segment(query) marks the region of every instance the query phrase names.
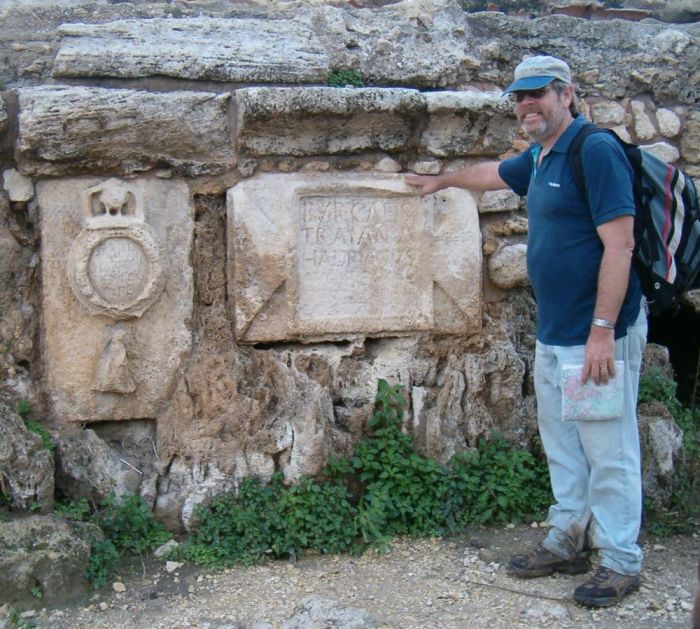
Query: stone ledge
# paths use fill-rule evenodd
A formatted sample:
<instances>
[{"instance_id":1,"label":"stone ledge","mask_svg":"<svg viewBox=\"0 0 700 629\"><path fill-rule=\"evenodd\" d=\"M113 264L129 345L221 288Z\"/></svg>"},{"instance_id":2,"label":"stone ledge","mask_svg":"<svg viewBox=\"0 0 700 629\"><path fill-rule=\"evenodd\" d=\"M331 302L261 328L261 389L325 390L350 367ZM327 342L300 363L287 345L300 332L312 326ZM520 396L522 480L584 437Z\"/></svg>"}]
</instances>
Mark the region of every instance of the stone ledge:
<instances>
[{"instance_id":1,"label":"stone ledge","mask_svg":"<svg viewBox=\"0 0 700 629\"><path fill-rule=\"evenodd\" d=\"M104 76L128 78L159 76L204 80L246 82L326 82L329 71L329 61L315 35L306 25L294 20L191 18L185 20L167 19L123 20L105 24L66 24L57 29L63 39L54 64L53 75L57 77L85 77Z\"/></svg>"},{"instance_id":2,"label":"stone ledge","mask_svg":"<svg viewBox=\"0 0 700 629\"><path fill-rule=\"evenodd\" d=\"M235 165L228 126L228 108L230 96L199 92L153 93L135 90L57 86L18 89L20 109L16 157L19 171L28 175L61 175L91 173L108 173L127 174L157 168L170 167L185 176L221 173Z\"/></svg>"},{"instance_id":3,"label":"stone ledge","mask_svg":"<svg viewBox=\"0 0 700 629\"><path fill-rule=\"evenodd\" d=\"M264 87L240 89L235 94L238 110L238 148L254 155L303 155L350 153L369 150L393 151L406 150L415 144L414 135L426 107L424 97L416 90L392 88Z\"/></svg>"}]
</instances>

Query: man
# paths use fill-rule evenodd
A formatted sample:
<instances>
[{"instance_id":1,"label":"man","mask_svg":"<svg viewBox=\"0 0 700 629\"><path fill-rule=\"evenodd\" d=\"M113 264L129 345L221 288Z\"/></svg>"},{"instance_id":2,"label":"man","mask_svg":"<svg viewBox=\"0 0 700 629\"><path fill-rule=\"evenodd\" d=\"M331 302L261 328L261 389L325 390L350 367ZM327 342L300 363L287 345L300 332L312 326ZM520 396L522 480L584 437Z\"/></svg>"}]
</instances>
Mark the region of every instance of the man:
<instances>
[{"instance_id":1,"label":"man","mask_svg":"<svg viewBox=\"0 0 700 629\"><path fill-rule=\"evenodd\" d=\"M487 162L436 177L409 176L405 179L423 196L450 186L480 191L508 188L527 198L529 225L527 266L537 303L537 335L534 376L538 407L538 427L547 456L555 504L550 508L548 537L531 552L510 557L508 571L524 579L560 573L577 574L590 570L586 541L599 550L600 566L594 576L574 590L574 600L589 606L611 606L639 587L642 554L637 542L641 518L641 480L639 442L636 419L636 405L641 358L646 339L646 320L638 278L631 269L634 212L631 167L616 140L603 133L588 136L581 151L586 185L585 200L572 180L567 153L572 140L586 121L576 113L574 89L568 64L550 56L533 56L516 67L514 81L504 92L514 98L517 118L534 143L519 156L499 162ZM591 379L600 386L616 375L615 361L623 360L624 414L613 420L562 421L561 367L565 364L581 364L581 382Z\"/></svg>"}]
</instances>

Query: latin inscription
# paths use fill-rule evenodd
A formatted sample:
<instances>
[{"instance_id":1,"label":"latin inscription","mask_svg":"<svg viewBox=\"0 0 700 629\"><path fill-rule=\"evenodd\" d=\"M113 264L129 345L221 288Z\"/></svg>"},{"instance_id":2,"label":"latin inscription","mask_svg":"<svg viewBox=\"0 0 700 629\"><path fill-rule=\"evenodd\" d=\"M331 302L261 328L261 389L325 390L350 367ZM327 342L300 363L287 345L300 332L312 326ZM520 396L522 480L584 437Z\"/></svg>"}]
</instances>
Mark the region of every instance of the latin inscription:
<instances>
[{"instance_id":1,"label":"latin inscription","mask_svg":"<svg viewBox=\"0 0 700 629\"><path fill-rule=\"evenodd\" d=\"M359 318L364 321L394 319L400 324L412 326L425 316L422 295L420 248L424 238L423 229L424 219L417 198L401 196L339 195L330 196L305 196L299 199L299 230L297 244L298 276L298 317L300 321L339 321Z\"/></svg>"}]
</instances>

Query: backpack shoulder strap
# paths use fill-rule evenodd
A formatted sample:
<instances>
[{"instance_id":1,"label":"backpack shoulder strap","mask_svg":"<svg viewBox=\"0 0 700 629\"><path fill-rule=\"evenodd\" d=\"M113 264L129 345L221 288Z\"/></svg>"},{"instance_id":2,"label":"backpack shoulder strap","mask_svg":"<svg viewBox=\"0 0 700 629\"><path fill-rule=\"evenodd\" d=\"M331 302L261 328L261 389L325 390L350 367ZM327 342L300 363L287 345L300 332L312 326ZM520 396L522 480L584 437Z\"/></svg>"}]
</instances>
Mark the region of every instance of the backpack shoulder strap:
<instances>
[{"instance_id":1,"label":"backpack shoulder strap","mask_svg":"<svg viewBox=\"0 0 700 629\"><path fill-rule=\"evenodd\" d=\"M569 163L572 174L573 180L582 197L587 200L582 160L582 148L585 141L589 136L598 133L608 133L613 135L617 138L616 134L610 130L598 127L592 123L586 123L578 132L570 144L568 155Z\"/></svg>"}]
</instances>

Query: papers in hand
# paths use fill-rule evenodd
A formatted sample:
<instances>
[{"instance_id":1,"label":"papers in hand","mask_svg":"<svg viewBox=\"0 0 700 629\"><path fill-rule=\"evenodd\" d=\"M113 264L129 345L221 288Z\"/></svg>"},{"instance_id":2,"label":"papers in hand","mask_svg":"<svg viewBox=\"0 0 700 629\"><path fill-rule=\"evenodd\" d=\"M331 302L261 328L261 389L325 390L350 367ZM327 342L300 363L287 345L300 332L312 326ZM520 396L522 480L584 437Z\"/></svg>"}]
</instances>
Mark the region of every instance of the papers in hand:
<instances>
[{"instance_id":1,"label":"papers in hand","mask_svg":"<svg viewBox=\"0 0 700 629\"><path fill-rule=\"evenodd\" d=\"M624 409L624 379L623 375L624 361L615 361L616 378L610 378L607 384L596 385L590 377L583 385L581 381L583 364L566 364L562 366L561 374L562 392L562 420L568 421L607 420L618 419L622 417Z\"/></svg>"}]
</instances>

